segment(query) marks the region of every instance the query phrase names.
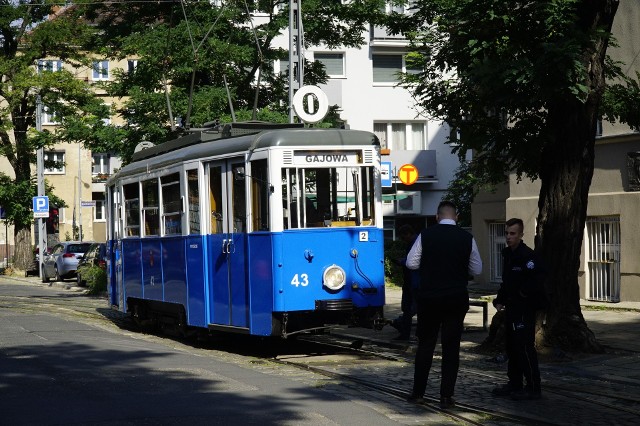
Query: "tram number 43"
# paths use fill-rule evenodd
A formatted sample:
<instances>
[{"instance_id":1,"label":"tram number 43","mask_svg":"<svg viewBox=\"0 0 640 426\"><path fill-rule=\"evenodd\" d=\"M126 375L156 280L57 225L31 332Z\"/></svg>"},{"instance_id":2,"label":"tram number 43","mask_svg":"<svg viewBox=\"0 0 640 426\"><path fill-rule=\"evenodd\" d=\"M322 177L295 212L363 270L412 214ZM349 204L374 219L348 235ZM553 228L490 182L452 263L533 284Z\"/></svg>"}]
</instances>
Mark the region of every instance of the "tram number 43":
<instances>
[{"instance_id":1,"label":"tram number 43","mask_svg":"<svg viewBox=\"0 0 640 426\"><path fill-rule=\"evenodd\" d=\"M295 274L292 279L291 281L291 285L296 287L301 286L305 287L309 285L308 275L305 273L301 274Z\"/></svg>"}]
</instances>

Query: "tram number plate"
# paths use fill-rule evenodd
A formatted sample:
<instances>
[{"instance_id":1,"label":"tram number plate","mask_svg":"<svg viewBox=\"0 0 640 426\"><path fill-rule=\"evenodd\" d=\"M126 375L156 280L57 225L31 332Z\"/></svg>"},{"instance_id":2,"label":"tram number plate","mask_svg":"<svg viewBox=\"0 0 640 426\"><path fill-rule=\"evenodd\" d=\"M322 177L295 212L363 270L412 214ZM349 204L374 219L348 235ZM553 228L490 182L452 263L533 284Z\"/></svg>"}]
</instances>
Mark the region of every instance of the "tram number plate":
<instances>
[{"instance_id":1,"label":"tram number plate","mask_svg":"<svg viewBox=\"0 0 640 426\"><path fill-rule=\"evenodd\" d=\"M309 282L308 278L308 274L304 273L300 274L295 274L291 281L291 285L296 287L301 286L305 287L308 286Z\"/></svg>"},{"instance_id":2,"label":"tram number plate","mask_svg":"<svg viewBox=\"0 0 640 426\"><path fill-rule=\"evenodd\" d=\"M365 242L369 241L369 236L368 231L360 231L359 234L359 241L361 242Z\"/></svg>"}]
</instances>

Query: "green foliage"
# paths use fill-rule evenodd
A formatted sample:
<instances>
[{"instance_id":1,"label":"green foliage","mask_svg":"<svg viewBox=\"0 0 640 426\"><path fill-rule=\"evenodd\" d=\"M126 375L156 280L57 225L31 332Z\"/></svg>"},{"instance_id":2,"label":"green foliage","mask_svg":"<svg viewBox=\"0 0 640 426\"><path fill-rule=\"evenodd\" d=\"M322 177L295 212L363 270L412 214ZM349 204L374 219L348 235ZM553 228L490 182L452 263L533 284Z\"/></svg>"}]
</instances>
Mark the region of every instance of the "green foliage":
<instances>
[{"instance_id":1,"label":"green foliage","mask_svg":"<svg viewBox=\"0 0 640 426\"><path fill-rule=\"evenodd\" d=\"M486 169L479 168L477 163L472 160L470 161L462 161L455 173L454 179L450 181L446 193L442 198L454 202L458 208L458 224L463 227L471 227L471 205L479 191L483 190L491 192L495 192L495 185L488 183L496 180L487 176Z\"/></svg>"},{"instance_id":2,"label":"green foliage","mask_svg":"<svg viewBox=\"0 0 640 426\"><path fill-rule=\"evenodd\" d=\"M598 5L581 0L522 2L507 2L499 0L425 0L418 3L411 16L390 16L388 24L395 32L402 32L412 39L411 61L425 71L417 75L406 75L404 81L413 92L417 102L428 116L445 121L461 132L461 138L452 148L463 160L469 151L480 154L473 159L493 183L503 182L507 173L516 172L518 177L538 178L543 160L544 147L555 143L558 131L549 125L550 115L563 105L584 104L590 96L597 96L601 90L593 69L595 46L606 46L610 38L605 22L595 25L585 24L587 18L597 20L600 15L597 8L605 8L604 2ZM639 122L636 113L630 114L624 111L639 111L638 95L625 97L630 101L617 103L620 108L613 116L623 120ZM610 78L620 76L620 68L606 60L604 72ZM619 90L612 98L621 95Z\"/></svg>"},{"instance_id":3,"label":"green foliage","mask_svg":"<svg viewBox=\"0 0 640 426\"><path fill-rule=\"evenodd\" d=\"M100 294L107 291L107 278L106 271L101 268L97 266L91 265L84 265L79 267L79 271L78 271L81 275L83 280L85 280L88 288L87 294Z\"/></svg>"},{"instance_id":4,"label":"green foliage","mask_svg":"<svg viewBox=\"0 0 640 426\"><path fill-rule=\"evenodd\" d=\"M401 286L403 281L403 269L401 265L398 265L396 261L406 256L406 244L400 240L393 241L385 241L385 247L384 252L385 254L384 259L385 281Z\"/></svg>"},{"instance_id":5,"label":"green foliage","mask_svg":"<svg viewBox=\"0 0 640 426\"><path fill-rule=\"evenodd\" d=\"M288 26L288 0L265 0L249 4L249 9L264 12L254 24L250 24L245 1L230 1L219 7L207 2L116 3L107 5L87 2L82 9L102 33L102 39L95 39L96 45L106 56L117 59L137 58L137 66L134 73L116 72L116 80L104 86L110 95L127 99L118 112L126 121L117 137L91 141L90 146L99 151L117 151L127 163L137 143L146 140L158 144L177 136L176 125L196 127L211 121L232 122L227 89L238 121L254 118L251 113L256 105L258 121L288 122L288 75L273 69L275 59L288 59L287 51L274 46L273 42ZM365 42L363 35L369 25L380 20L382 0L368 0L346 3L308 0L302 5L306 45L321 43L329 47L344 46L359 46ZM304 84L318 84L326 81L326 72L320 63L305 61ZM318 126L336 126L342 121L334 115ZM170 121L169 108L175 122Z\"/></svg>"},{"instance_id":6,"label":"green foliage","mask_svg":"<svg viewBox=\"0 0 640 426\"><path fill-rule=\"evenodd\" d=\"M33 173L37 149L50 147L57 143L68 141L83 141L97 137L93 130L101 119L107 117L108 111L86 81L77 78L76 71L84 67L91 67L92 60L88 46L97 30L86 22L76 7L60 8L58 2L47 0L39 1L3 2L0 17L0 44L4 47L0 51L0 153L8 162L11 172L0 176L0 203L7 209L8 221L13 224L16 235L24 233L24 238L19 238L16 248L16 268L25 270L30 259L28 243L33 217L31 212L32 198L37 193ZM54 132L36 131L36 113L38 96L60 124ZM48 187L45 193L51 197L51 202L61 207L65 204L52 193L53 188ZM57 68L58 61L63 64L62 70Z\"/></svg>"}]
</instances>

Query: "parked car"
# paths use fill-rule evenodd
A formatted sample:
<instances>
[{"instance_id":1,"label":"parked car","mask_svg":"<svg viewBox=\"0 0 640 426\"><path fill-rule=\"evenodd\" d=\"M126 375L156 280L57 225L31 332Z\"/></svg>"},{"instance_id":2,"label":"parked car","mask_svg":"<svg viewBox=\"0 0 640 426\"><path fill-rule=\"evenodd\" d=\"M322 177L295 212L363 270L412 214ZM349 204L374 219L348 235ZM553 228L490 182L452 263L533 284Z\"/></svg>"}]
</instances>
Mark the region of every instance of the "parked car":
<instances>
[{"instance_id":1,"label":"parked car","mask_svg":"<svg viewBox=\"0 0 640 426\"><path fill-rule=\"evenodd\" d=\"M83 269L92 266L97 266L106 272L106 263L107 259L106 248L106 243L93 243L88 249L78 264L77 271L77 286L86 286L86 280L82 278Z\"/></svg>"},{"instance_id":2,"label":"parked car","mask_svg":"<svg viewBox=\"0 0 640 426\"><path fill-rule=\"evenodd\" d=\"M33 259L31 265L28 266L25 271L25 277L28 277L32 275L35 276L39 276L39 247L35 247L33 251Z\"/></svg>"},{"instance_id":3,"label":"parked car","mask_svg":"<svg viewBox=\"0 0 640 426\"><path fill-rule=\"evenodd\" d=\"M82 258L93 242L91 241L86 242L68 241L57 243L51 250L47 250L43 257L41 276L43 282L48 282L53 276L56 281L62 281L63 279L72 277L76 275L77 267L80 259Z\"/></svg>"}]
</instances>

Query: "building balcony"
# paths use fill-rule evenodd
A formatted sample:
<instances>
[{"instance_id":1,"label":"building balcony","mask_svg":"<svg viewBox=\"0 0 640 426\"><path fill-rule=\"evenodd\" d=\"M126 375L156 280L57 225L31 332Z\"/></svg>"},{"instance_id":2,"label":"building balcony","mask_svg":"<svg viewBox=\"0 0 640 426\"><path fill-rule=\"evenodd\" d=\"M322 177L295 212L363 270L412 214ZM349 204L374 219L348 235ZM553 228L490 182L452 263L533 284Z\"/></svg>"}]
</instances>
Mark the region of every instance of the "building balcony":
<instances>
[{"instance_id":1,"label":"building balcony","mask_svg":"<svg viewBox=\"0 0 640 426\"><path fill-rule=\"evenodd\" d=\"M106 173L97 173L99 174L92 175L92 182L95 183L103 183L107 181L110 175Z\"/></svg>"}]
</instances>

